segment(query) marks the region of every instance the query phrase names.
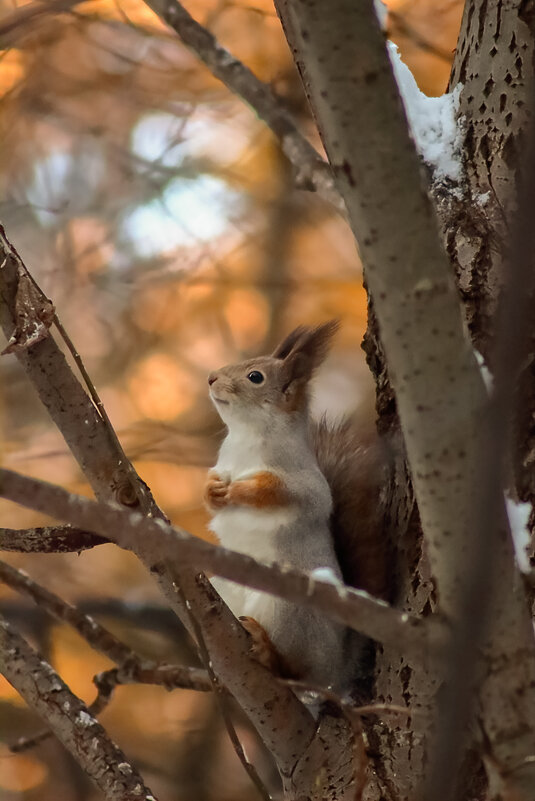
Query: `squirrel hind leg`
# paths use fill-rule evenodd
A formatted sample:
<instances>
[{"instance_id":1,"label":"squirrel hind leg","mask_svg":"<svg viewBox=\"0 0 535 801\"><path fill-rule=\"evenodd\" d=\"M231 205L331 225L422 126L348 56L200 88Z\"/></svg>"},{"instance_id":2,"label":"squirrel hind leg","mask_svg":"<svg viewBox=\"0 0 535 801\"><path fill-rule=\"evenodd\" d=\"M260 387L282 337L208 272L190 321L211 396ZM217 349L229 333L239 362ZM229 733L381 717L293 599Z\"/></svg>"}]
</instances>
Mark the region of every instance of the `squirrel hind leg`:
<instances>
[{"instance_id":1,"label":"squirrel hind leg","mask_svg":"<svg viewBox=\"0 0 535 801\"><path fill-rule=\"evenodd\" d=\"M266 631L253 617L247 616L240 616L239 619L242 625L250 636L251 640L250 650L255 659L274 674L281 675L282 671L282 666L280 657Z\"/></svg>"}]
</instances>

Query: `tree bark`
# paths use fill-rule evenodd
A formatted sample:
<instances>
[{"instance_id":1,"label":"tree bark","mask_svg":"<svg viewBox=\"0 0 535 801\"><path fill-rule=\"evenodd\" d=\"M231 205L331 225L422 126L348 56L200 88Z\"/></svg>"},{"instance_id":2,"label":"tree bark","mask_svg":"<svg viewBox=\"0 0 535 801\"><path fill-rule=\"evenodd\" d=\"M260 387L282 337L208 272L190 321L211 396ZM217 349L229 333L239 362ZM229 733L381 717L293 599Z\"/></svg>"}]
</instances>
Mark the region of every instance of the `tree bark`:
<instances>
[{"instance_id":1,"label":"tree bark","mask_svg":"<svg viewBox=\"0 0 535 801\"><path fill-rule=\"evenodd\" d=\"M454 623L452 654L467 650L464 686L459 665L449 666L468 700L472 683L483 670L480 698L484 731L492 757L519 798L531 799L535 791L535 772L529 767L535 743L531 720L535 712L533 634L516 568L502 499L494 492L488 500L479 486L484 457L486 395L462 321L458 295L451 280L451 269L439 241L437 221L420 178L420 171L371 1L357 4L344 0L331 3L327 12L320 0L279 0L277 7L298 66L359 245L399 415L420 514L431 576L419 558L417 529L408 541L414 557L401 581L401 601L412 608L421 590L419 612L436 607ZM428 715L417 714L405 736L383 738L382 766L385 785L396 798L410 797L420 785L433 741ZM378 685L397 701L401 697L419 711L429 711L443 676L437 663L426 674L391 653L379 656ZM470 633L461 615L476 575L481 608ZM400 454L394 479L402 488L401 518L408 521L405 465ZM485 636L485 665L478 663L475 643ZM449 797L457 768L450 764L449 787L442 787L443 797ZM485 503L493 504L489 528L484 531ZM479 561L483 552L488 558L488 576ZM464 727L449 735L450 741L463 735ZM446 716L453 708L451 697L442 711ZM520 710L514 701L521 694L525 705ZM435 719L439 742L443 720ZM522 763L524 776L514 772ZM472 36L471 48L480 47ZM391 395L384 408L391 406Z\"/></svg>"}]
</instances>

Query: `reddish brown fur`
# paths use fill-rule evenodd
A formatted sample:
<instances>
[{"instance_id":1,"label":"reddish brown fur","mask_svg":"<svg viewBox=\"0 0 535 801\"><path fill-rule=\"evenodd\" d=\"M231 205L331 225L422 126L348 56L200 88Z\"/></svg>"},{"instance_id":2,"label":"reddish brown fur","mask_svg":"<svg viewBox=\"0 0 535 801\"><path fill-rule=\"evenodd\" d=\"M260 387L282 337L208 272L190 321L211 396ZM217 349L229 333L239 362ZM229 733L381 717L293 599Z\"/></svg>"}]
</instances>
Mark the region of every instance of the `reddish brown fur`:
<instances>
[{"instance_id":1,"label":"reddish brown fur","mask_svg":"<svg viewBox=\"0 0 535 801\"><path fill-rule=\"evenodd\" d=\"M265 630L254 618L247 616L240 616L239 620L250 636L252 641L250 650L252 654L258 662L275 674L280 674L282 669L279 656L274 646Z\"/></svg>"},{"instance_id":2,"label":"reddish brown fur","mask_svg":"<svg viewBox=\"0 0 535 801\"><path fill-rule=\"evenodd\" d=\"M215 473L210 473L205 486L204 501L208 508L212 510L220 509L230 504L252 506L256 508L266 508L283 505L288 502L288 495L284 483L274 474L268 471L261 471L251 478L237 481L231 483L223 480Z\"/></svg>"},{"instance_id":3,"label":"reddish brown fur","mask_svg":"<svg viewBox=\"0 0 535 801\"><path fill-rule=\"evenodd\" d=\"M288 503L288 495L283 481L274 474L268 471L263 471L258 473L250 479L240 480L233 482L229 485L228 498L228 502L239 505L250 505L260 509L275 506L279 506Z\"/></svg>"}]
</instances>

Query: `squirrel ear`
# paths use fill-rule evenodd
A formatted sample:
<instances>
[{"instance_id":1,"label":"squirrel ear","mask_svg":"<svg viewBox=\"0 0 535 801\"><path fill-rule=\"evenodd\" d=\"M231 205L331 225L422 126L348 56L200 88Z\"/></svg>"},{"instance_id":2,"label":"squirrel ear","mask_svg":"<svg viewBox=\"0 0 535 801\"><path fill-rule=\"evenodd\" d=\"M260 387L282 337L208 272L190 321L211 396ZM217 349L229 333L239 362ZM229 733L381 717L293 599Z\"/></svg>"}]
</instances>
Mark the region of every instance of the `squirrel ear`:
<instances>
[{"instance_id":1,"label":"squirrel ear","mask_svg":"<svg viewBox=\"0 0 535 801\"><path fill-rule=\"evenodd\" d=\"M332 339L339 327L339 320L332 320L314 328L300 327L291 332L288 336L278 347L272 355L276 358L282 359L288 372L286 387L295 379L309 380L314 372L325 359Z\"/></svg>"},{"instance_id":2,"label":"squirrel ear","mask_svg":"<svg viewBox=\"0 0 535 801\"><path fill-rule=\"evenodd\" d=\"M284 359L288 356L299 339L308 329L304 326L300 326L295 329L277 346L272 355L273 358Z\"/></svg>"}]
</instances>

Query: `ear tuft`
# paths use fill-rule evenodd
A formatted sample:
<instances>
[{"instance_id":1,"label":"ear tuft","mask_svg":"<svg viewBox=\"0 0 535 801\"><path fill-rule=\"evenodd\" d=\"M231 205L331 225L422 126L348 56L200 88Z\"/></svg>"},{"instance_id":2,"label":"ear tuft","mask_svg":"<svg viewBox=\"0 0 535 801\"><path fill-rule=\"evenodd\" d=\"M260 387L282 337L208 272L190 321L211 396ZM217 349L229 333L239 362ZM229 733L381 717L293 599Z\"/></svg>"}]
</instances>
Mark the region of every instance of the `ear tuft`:
<instances>
[{"instance_id":1,"label":"ear tuft","mask_svg":"<svg viewBox=\"0 0 535 801\"><path fill-rule=\"evenodd\" d=\"M339 327L339 320L331 320L314 328L301 326L292 331L273 353L273 357L283 360L289 369L288 383L297 378L309 380L314 372L324 360L328 352L332 339Z\"/></svg>"},{"instance_id":2,"label":"ear tuft","mask_svg":"<svg viewBox=\"0 0 535 801\"><path fill-rule=\"evenodd\" d=\"M272 355L273 358L284 359L288 356L301 336L310 329L304 326L299 326L292 331L276 348Z\"/></svg>"}]
</instances>

